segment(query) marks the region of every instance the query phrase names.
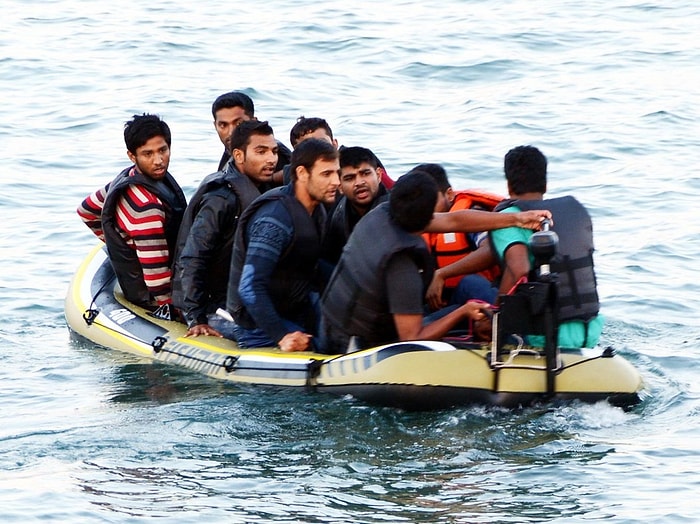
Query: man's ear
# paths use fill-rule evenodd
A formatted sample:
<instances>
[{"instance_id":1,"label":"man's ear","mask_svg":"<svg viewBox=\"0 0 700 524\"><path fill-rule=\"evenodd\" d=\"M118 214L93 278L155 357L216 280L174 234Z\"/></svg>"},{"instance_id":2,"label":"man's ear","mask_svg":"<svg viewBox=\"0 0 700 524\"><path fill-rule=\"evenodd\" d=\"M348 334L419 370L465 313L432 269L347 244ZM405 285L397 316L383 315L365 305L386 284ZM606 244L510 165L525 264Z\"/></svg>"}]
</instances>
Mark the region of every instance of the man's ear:
<instances>
[{"instance_id":1,"label":"man's ear","mask_svg":"<svg viewBox=\"0 0 700 524\"><path fill-rule=\"evenodd\" d=\"M242 150L237 148L232 151L232 156L234 160L234 163L239 164L240 164L244 163L245 159L245 152Z\"/></svg>"},{"instance_id":2,"label":"man's ear","mask_svg":"<svg viewBox=\"0 0 700 524\"><path fill-rule=\"evenodd\" d=\"M445 191L445 195L451 207L452 203L453 204L456 197L455 192L452 187L450 187Z\"/></svg>"},{"instance_id":3,"label":"man's ear","mask_svg":"<svg viewBox=\"0 0 700 524\"><path fill-rule=\"evenodd\" d=\"M381 183L383 177L387 176L388 177L386 170L383 167L379 166L376 168L376 172Z\"/></svg>"},{"instance_id":4,"label":"man's ear","mask_svg":"<svg viewBox=\"0 0 700 524\"><path fill-rule=\"evenodd\" d=\"M308 171L304 166L300 165L301 166L297 166L295 171L296 175L296 179L299 181L305 181L307 180L309 176L309 172Z\"/></svg>"},{"instance_id":5,"label":"man's ear","mask_svg":"<svg viewBox=\"0 0 700 524\"><path fill-rule=\"evenodd\" d=\"M135 164L136 162L136 157L131 151L127 150L127 155L131 162Z\"/></svg>"}]
</instances>

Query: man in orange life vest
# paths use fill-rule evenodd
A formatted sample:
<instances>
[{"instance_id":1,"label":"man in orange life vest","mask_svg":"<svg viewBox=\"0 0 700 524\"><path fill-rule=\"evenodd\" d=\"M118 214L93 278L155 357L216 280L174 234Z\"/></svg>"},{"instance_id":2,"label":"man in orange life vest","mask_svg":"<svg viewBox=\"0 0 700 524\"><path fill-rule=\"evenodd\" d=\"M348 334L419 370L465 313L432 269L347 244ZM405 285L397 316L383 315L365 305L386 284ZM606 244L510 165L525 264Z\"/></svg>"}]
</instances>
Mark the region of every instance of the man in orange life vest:
<instances>
[{"instance_id":1,"label":"man in orange life vest","mask_svg":"<svg viewBox=\"0 0 700 524\"><path fill-rule=\"evenodd\" d=\"M451 272L445 275L443 269L464 258L467 254L475 252L486 236L486 232L476 233L449 232L451 233L423 233L436 265L436 271L426 294L426 301L432 310L437 310L450 304L463 303L470 299L479 299L492 303L497 288L492 284L500 276L500 270L491 257L484 258L481 266L475 266L473 274ZM413 169L423 171L429 174L437 184L439 191L435 211L437 213L467 209L474 209L491 211L504 197L479 190L454 190L449 181L445 170L440 164L419 164Z\"/></svg>"}]
</instances>

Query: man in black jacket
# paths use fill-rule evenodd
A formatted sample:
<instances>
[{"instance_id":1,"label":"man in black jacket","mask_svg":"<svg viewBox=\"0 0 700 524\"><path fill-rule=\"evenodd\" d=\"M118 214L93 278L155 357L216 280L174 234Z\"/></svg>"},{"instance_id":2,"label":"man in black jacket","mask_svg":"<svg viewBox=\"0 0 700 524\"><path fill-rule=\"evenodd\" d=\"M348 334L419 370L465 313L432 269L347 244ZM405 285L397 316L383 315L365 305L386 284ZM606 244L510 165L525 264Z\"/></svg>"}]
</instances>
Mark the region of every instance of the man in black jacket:
<instances>
[{"instance_id":1,"label":"man in black jacket","mask_svg":"<svg viewBox=\"0 0 700 524\"><path fill-rule=\"evenodd\" d=\"M205 177L186 209L178 237L173 275L173 303L180 311L188 327L187 336L209 335L214 336L230 336L226 329L226 321L215 314L217 309L225 307L230 263L234 236L240 215L254 199L269 188L278 158L278 146L271 128L267 122L251 120L242 122L234 129L230 139L231 159L222 170Z\"/></svg>"},{"instance_id":2,"label":"man in black jacket","mask_svg":"<svg viewBox=\"0 0 700 524\"><path fill-rule=\"evenodd\" d=\"M317 346L312 337L316 335L318 322L316 282L318 278L317 265L327 218L325 207L334 202L339 184L339 166L337 149L327 142L316 138L305 140L293 150L291 167L292 183L267 192L252 203L242 215L236 236L232 258L227 301L227 310L236 321L235 336L240 347L264 347L277 346L283 351L304 351Z\"/></svg>"},{"instance_id":3,"label":"man in black jacket","mask_svg":"<svg viewBox=\"0 0 700 524\"><path fill-rule=\"evenodd\" d=\"M366 148L354 146L341 148L339 160L341 169L340 178L340 189L341 195L329 213L329 220L327 232L322 249L322 260L331 267L323 267L330 274L340 258L343 249L355 226L366 213L388 199L388 192L383 184L378 159L372 151Z\"/></svg>"}]
</instances>

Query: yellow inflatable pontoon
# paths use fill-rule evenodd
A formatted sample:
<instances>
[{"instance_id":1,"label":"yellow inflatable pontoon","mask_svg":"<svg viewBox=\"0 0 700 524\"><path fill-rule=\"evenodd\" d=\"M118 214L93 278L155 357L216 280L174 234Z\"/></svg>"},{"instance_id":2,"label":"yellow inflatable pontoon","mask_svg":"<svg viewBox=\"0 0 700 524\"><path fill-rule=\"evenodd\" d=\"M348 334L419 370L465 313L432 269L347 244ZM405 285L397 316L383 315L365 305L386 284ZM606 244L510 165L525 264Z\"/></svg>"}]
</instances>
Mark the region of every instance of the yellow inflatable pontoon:
<instances>
[{"instance_id":1,"label":"yellow inflatable pontoon","mask_svg":"<svg viewBox=\"0 0 700 524\"><path fill-rule=\"evenodd\" d=\"M369 403L412 410L440 409L477 403L513 407L550 399L576 399L593 402L605 399L615 405L626 407L638 403L644 384L637 370L625 359L610 349L556 350L555 354L548 354L543 349L475 344L458 338L439 341L401 342L341 355L327 355L308 352L286 353L275 348L241 349L233 341L214 337L185 338L186 325L176 322L156 319L145 310L127 302L121 293L104 247L98 246L86 258L73 278L65 302L65 315L71 331L98 345L194 370L214 378L234 382L305 388L341 395L350 395Z\"/></svg>"}]
</instances>

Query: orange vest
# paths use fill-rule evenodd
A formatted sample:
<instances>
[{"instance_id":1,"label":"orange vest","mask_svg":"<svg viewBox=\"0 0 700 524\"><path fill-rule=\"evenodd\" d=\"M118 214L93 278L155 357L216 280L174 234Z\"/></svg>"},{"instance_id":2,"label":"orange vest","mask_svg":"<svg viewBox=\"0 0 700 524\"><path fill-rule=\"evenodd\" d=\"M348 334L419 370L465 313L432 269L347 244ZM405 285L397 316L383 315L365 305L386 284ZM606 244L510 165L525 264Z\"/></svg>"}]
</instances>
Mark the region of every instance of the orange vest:
<instances>
[{"instance_id":1,"label":"orange vest","mask_svg":"<svg viewBox=\"0 0 700 524\"><path fill-rule=\"evenodd\" d=\"M437 268L442 268L462 258L477 247L471 242L467 233L455 232L448 233L423 233L424 237L434 258ZM449 212L470 209L477 209L491 211L500 202L504 199L502 196L479 190L468 189L455 191L456 197ZM479 273L492 282L500 274L500 268L496 265ZM462 276L448 278L445 282L445 288L455 288Z\"/></svg>"}]
</instances>

